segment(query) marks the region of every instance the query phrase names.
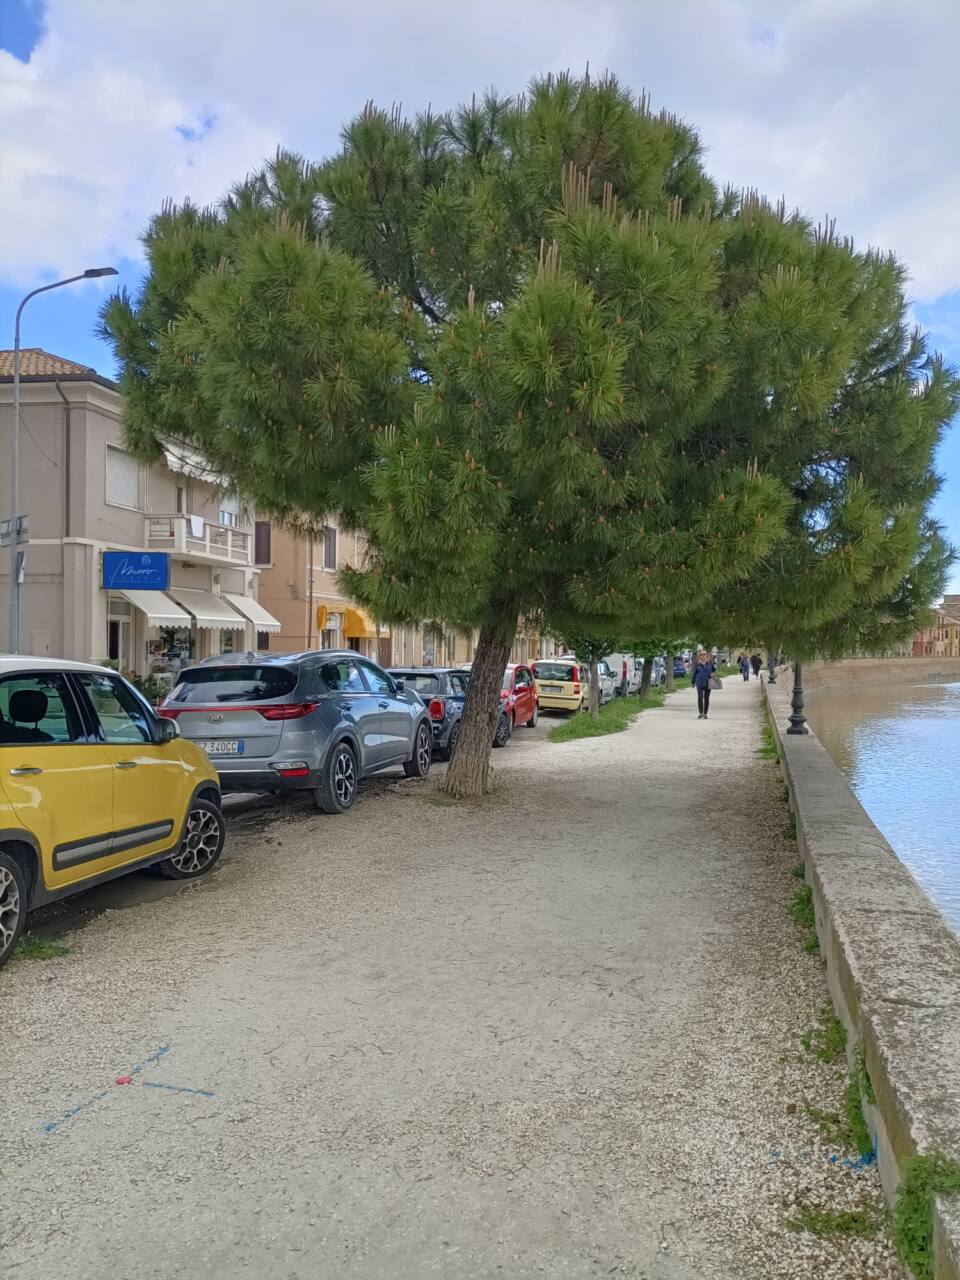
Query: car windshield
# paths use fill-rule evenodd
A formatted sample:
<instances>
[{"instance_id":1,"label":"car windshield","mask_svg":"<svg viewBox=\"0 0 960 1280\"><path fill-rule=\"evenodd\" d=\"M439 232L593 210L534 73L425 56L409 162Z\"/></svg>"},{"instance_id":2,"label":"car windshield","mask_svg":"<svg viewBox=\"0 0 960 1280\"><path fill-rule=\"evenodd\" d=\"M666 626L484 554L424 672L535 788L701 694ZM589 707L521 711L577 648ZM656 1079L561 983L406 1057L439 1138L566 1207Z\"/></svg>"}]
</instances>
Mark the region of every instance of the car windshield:
<instances>
[{"instance_id":1,"label":"car windshield","mask_svg":"<svg viewBox=\"0 0 960 1280\"><path fill-rule=\"evenodd\" d=\"M537 662L534 668L535 677L540 680L577 681L576 667L568 663L554 662Z\"/></svg>"},{"instance_id":2,"label":"car windshield","mask_svg":"<svg viewBox=\"0 0 960 1280\"><path fill-rule=\"evenodd\" d=\"M291 693L297 685L297 672L285 667L259 665L208 667L188 669L181 673L177 684L170 696L170 701L179 704L202 704L263 701L282 697Z\"/></svg>"},{"instance_id":3,"label":"car windshield","mask_svg":"<svg viewBox=\"0 0 960 1280\"><path fill-rule=\"evenodd\" d=\"M406 687L423 696L431 697L437 693L439 688L439 679L436 675L405 673L397 677L403 680Z\"/></svg>"}]
</instances>

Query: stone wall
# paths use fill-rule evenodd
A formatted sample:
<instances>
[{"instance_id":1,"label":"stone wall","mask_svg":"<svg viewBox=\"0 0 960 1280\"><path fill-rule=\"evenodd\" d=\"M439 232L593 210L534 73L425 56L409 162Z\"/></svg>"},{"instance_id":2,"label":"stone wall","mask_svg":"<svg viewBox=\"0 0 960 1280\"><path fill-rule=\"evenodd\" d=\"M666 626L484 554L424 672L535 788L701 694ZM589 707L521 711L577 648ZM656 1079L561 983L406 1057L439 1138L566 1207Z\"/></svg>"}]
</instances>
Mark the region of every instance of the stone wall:
<instances>
[{"instance_id":1,"label":"stone wall","mask_svg":"<svg viewBox=\"0 0 960 1280\"><path fill-rule=\"evenodd\" d=\"M960 681L960 657L926 657L922 658L858 658L832 662L803 663L804 688L848 686L857 686L867 684L901 684Z\"/></svg>"},{"instance_id":2,"label":"stone wall","mask_svg":"<svg viewBox=\"0 0 960 1280\"><path fill-rule=\"evenodd\" d=\"M912 1155L939 1152L960 1160L960 941L876 828L815 735L788 736L789 681L763 688L769 703L807 881L812 888L817 931L833 1004L847 1031L851 1065L861 1050L876 1097L876 1106L863 1099L865 1117L875 1141L881 1178L888 1197L894 1198L903 1162ZM938 1197L934 1215L935 1280L960 1280L960 1196Z\"/></svg>"}]
</instances>

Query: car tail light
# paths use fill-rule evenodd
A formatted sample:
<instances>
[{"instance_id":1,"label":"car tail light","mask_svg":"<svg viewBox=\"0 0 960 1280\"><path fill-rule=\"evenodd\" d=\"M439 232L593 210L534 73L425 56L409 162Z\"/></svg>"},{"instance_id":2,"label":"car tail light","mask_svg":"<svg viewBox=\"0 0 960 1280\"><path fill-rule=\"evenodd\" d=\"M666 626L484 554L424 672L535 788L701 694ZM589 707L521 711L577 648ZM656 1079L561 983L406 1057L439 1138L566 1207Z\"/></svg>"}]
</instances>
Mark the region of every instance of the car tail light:
<instances>
[{"instance_id":1,"label":"car tail light","mask_svg":"<svg viewBox=\"0 0 960 1280\"><path fill-rule=\"evenodd\" d=\"M579 695L581 691L580 683L579 680L573 680L573 692L575 695Z\"/></svg>"},{"instance_id":2,"label":"car tail light","mask_svg":"<svg viewBox=\"0 0 960 1280\"><path fill-rule=\"evenodd\" d=\"M429 704L428 712L431 719L439 721L444 719L445 715L445 703L443 699L439 698L433 698Z\"/></svg>"},{"instance_id":3,"label":"car tail light","mask_svg":"<svg viewBox=\"0 0 960 1280\"><path fill-rule=\"evenodd\" d=\"M181 713L181 708L170 708L162 707L158 709L157 713L160 717L172 720L176 720Z\"/></svg>"},{"instance_id":4,"label":"car tail light","mask_svg":"<svg viewBox=\"0 0 960 1280\"><path fill-rule=\"evenodd\" d=\"M318 702L304 702L300 703L292 703L256 708L261 716L269 721L282 721L301 718L311 713L317 706Z\"/></svg>"},{"instance_id":5,"label":"car tail light","mask_svg":"<svg viewBox=\"0 0 960 1280\"><path fill-rule=\"evenodd\" d=\"M281 777L288 778L308 776L310 771L306 761L298 760L277 763L271 766Z\"/></svg>"},{"instance_id":6,"label":"car tail light","mask_svg":"<svg viewBox=\"0 0 960 1280\"><path fill-rule=\"evenodd\" d=\"M625 658L622 663L622 680L625 681L627 680L627 662Z\"/></svg>"}]
</instances>

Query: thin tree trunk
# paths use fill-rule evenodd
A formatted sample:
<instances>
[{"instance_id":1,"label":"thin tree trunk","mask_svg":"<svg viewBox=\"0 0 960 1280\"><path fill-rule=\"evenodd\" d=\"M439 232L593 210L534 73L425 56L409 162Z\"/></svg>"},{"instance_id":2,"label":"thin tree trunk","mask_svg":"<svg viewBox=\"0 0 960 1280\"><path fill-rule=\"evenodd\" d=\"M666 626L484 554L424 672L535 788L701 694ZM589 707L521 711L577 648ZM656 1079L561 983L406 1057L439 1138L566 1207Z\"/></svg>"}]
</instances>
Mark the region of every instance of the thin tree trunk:
<instances>
[{"instance_id":1,"label":"thin tree trunk","mask_svg":"<svg viewBox=\"0 0 960 1280\"><path fill-rule=\"evenodd\" d=\"M643 661L640 690L640 695L643 699L648 696L652 677L654 660L653 657L645 657Z\"/></svg>"},{"instance_id":2,"label":"thin tree trunk","mask_svg":"<svg viewBox=\"0 0 960 1280\"><path fill-rule=\"evenodd\" d=\"M598 674L598 660L591 657L589 667L589 711L591 718L598 719L599 715L599 695L600 697Z\"/></svg>"},{"instance_id":3,"label":"thin tree trunk","mask_svg":"<svg viewBox=\"0 0 960 1280\"><path fill-rule=\"evenodd\" d=\"M675 655L669 653L667 656L666 679L666 683L665 687L668 692L674 690L674 667Z\"/></svg>"},{"instance_id":4,"label":"thin tree trunk","mask_svg":"<svg viewBox=\"0 0 960 1280\"><path fill-rule=\"evenodd\" d=\"M516 631L517 612L508 610L506 620L485 625L480 632L472 663L467 695L452 759L440 789L457 798L480 797L489 791L490 754L498 718L503 677Z\"/></svg>"}]
</instances>

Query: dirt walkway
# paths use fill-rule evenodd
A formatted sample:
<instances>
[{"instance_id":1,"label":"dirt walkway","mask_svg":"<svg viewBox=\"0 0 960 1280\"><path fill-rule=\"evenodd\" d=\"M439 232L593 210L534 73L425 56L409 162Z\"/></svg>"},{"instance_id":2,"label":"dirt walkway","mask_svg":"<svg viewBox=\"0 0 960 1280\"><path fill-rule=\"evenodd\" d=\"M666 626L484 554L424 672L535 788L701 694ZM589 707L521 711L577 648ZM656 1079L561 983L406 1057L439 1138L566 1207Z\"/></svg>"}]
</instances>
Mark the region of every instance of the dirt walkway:
<instances>
[{"instance_id":1,"label":"dirt walkway","mask_svg":"<svg viewBox=\"0 0 960 1280\"><path fill-rule=\"evenodd\" d=\"M798 1198L827 1195L837 1204L877 1196L875 1174L832 1163L804 1114L804 1102L829 1103L837 1087L796 1045L825 997L818 959L805 954L787 912L795 850L785 839L777 770L759 759L759 689L736 680L717 695L709 722L698 722L688 690L620 735L558 746L521 730L498 757L499 793L483 807L448 807L429 785L378 781L353 813L337 820L300 807L236 820L227 859L210 881L154 902L100 916L69 938L73 951L60 961L14 962L0 977L0 1179L4 1271L20 1280L202 1277L206 1280L628 1275L656 1280L826 1280L899 1275L880 1243L821 1241L785 1229Z\"/></svg>"}]
</instances>

